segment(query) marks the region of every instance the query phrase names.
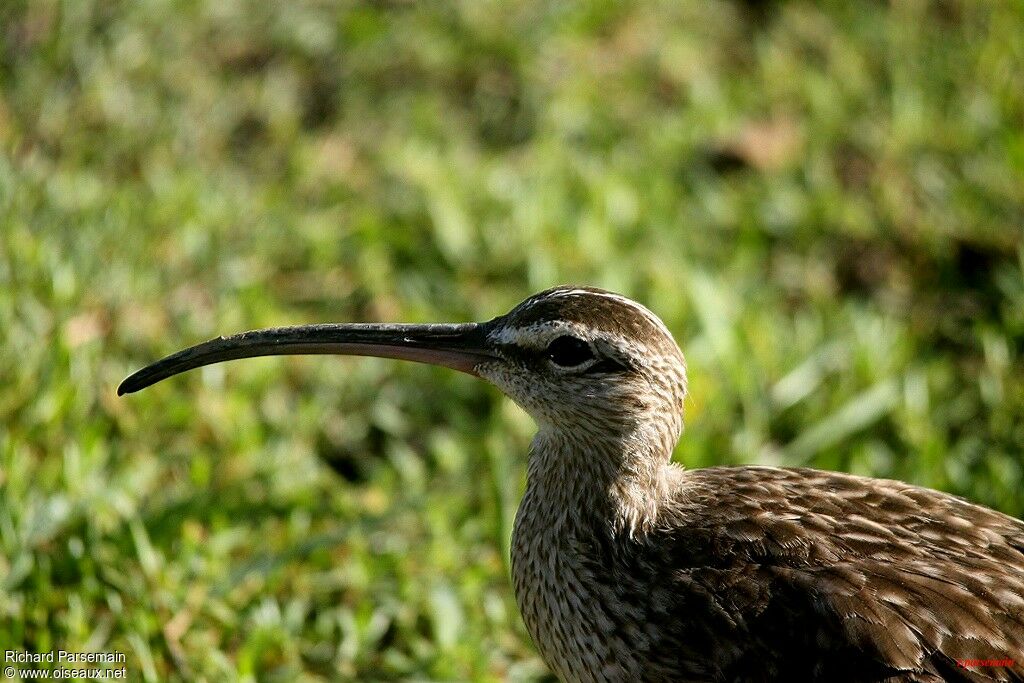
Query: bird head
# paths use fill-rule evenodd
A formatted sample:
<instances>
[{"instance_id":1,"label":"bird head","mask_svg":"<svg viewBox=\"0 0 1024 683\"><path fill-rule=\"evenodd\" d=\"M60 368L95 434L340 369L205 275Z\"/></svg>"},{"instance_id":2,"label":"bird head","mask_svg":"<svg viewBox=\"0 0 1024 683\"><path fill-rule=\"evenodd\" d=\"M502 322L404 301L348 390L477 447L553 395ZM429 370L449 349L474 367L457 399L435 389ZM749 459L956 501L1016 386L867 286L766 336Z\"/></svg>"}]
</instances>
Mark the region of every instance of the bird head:
<instances>
[{"instance_id":1,"label":"bird head","mask_svg":"<svg viewBox=\"0 0 1024 683\"><path fill-rule=\"evenodd\" d=\"M625 297L599 289L563 286L550 289L528 298L506 314L484 323L448 324L324 324L265 329L214 339L165 357L123 380L117 394L131 393L184 371L218 362L256 356L307 354L363 355L416 361L445 366L487 379L502 390L535 419L543 430L566 431L610 438L625 438L640 429L658 428L658 437L670 451L682 429L682 406L686 388L684 357L664 324L645 307Z\"/></svg>"},{"instance_id":2,"label":"bird head","mask_svg":"<svg viewBox=\"0 0 1024 683\"><path fill-rule=\"evenodd\" d=\"M679 436L686 387L685 364L681 351L662 321L645 307L621 295L594 288L556 287L532 296L505 315L487 323L487 346L498 360L481 363L476 372L496 385L532 416L542 428L573 431L613 437L634 433L637 427L656 423L668 426L672 445Z\"/></svg>"}]
</instances>

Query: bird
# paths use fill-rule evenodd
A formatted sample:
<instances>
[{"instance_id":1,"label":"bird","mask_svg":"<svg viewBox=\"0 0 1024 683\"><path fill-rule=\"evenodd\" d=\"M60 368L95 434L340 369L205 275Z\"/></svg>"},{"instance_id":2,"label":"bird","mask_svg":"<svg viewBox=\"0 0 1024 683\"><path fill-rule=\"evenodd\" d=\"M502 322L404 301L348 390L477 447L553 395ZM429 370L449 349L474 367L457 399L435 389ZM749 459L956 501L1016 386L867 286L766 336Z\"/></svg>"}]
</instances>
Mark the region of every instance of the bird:
<instances>
[{"instance_id":1,"label":"bird","mask_svg":"<svg viewBox=\"0 0 1024 683\"><path fill-rule=\"evenodd\" d=\"M448 367L487 380L522 407L538 425L528 453L526 489L514 521L511 548L511 577L517 606L539 653L555 675L565 682L614 681L855 681L859 682L1024 681L1024 522L953 495L897 481L803 468L728 466L686 469L671 459L682 432L687 383L685 357L665 324L645 306L624 296L594 287L558 286L529 297L506 314L482 323L407 324L339 323L265 329L210 340L166 357L125 378L117 394L131 393L179 373L208 364L247 357L292 354L340 354L410 360Z\"/></svg>"}]
</instances>

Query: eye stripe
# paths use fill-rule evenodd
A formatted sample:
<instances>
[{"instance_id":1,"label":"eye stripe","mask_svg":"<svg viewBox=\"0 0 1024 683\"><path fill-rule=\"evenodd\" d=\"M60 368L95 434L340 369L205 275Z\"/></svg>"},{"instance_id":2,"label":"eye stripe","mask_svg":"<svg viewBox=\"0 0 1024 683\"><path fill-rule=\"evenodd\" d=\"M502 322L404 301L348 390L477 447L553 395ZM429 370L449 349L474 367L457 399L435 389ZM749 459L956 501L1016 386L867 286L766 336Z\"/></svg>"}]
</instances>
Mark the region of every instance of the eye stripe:
<instances>
[{"instance_id":1,"label":"eye stripe","mask_svg":"<svg viewBox=\"0 0 1024 683\"><path fill-rule=\"evenodd\" d=\"M628 367L610 358L605 358L586 369L587 373L601 374L625 372L629 370Z\"/></svg>"}]
</instances>

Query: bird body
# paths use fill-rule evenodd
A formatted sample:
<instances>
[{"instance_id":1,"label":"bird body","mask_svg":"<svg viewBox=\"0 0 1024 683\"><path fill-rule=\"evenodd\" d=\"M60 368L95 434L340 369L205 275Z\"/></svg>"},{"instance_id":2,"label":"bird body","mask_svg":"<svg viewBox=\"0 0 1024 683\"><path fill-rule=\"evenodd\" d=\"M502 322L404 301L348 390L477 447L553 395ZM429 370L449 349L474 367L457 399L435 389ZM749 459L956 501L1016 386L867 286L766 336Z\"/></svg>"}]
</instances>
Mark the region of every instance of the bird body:
<instances>
[{"instance_id":1,"label":"bird body","mask_svg":"<svg viewBox=\"0 0 1024 683\"><path fill-rule=\"evenodd\" d=\"M460 325L328 325L275 329L213 340L165 358L126 379L118 393L135 391L186 369L233 358L288 353L333 353L382 356L442 364L485 378L503 390L535 419L539 428L530 450L526 491L516 517L512 545L512 579L522 617L544 660L564 681L915 681L1024 681L1024 522L946 494L898 482L813 470L747 466L684 470L670 460L681 431L686 387L685 360L668 329L652 312L623 296L592 288L558 287L532 296L507 314L485 323Z\"/></svg>"},{"instance_id":2,"label":"bird body","mask_svg":"<svg viewBox=\"0 0 1024 683\"><path fill-rule=\"evenodd\" d=\"M1024 680L1020 665L1024 641L1024 524L952 496L898 482L806 469L759 467L718 467L687 471L665 464L666 494L653 518L632 532L618 521L630 516L609 500L569 501L542 485L529 484L513 535L513 576L522 617L546 660L564 681L913 681ZM960 662L1010 660L1014 666L967 669ZM558 489L572 492L569 482Z\"/></svg>"}]
</instances>

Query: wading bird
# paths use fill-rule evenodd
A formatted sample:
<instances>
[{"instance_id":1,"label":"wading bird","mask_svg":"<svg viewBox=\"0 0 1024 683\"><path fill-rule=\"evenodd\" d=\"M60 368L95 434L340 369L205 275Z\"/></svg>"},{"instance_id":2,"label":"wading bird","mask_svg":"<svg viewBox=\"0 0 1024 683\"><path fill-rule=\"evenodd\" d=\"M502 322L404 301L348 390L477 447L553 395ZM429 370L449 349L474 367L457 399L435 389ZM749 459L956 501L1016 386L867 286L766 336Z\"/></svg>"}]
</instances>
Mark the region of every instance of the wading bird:
<instances>
[{"instance_id":1,"label":"wading bird","mask_svg":"<svg viewBox=\"0 0 1024 683\"><path fill-rule=\"evenodd\" d=\"M545 661L564 681L1024 681L1024 522L943 493L898 482L814 470L750 466L685 470L669 461L681 432L686 382L684 357L664 324L644 306L619 295L592 288L558 287L530 297L507 314L480 324L328 324L261 330L211 340L167 357L125 379L117 393L130 393L191 368L238 358L285 354L332 354L377 356L443 365L490 380L531 415L539 428L530 448L527 489L515 520L511 558L515 595L525 623Z\"/></svg>"}]
</instances>

